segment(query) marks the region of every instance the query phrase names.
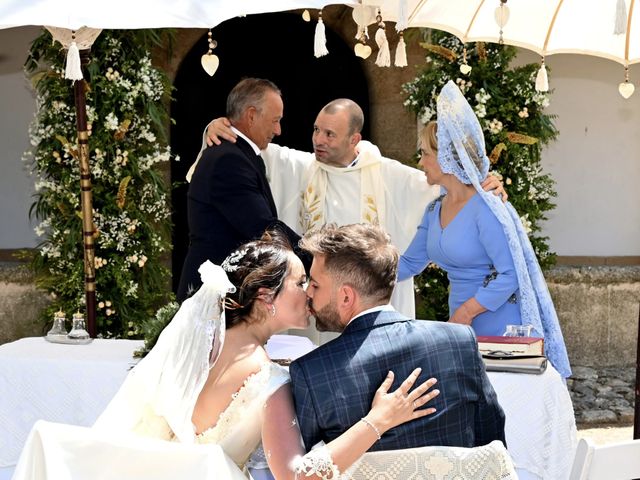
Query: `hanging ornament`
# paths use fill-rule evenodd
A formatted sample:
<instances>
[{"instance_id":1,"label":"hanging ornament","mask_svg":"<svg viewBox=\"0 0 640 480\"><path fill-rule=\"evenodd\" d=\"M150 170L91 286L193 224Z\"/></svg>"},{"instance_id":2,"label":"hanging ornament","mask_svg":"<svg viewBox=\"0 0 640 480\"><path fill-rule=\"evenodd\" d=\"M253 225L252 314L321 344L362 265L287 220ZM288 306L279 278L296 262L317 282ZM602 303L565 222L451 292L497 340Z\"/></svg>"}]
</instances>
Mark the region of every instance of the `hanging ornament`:
<instances>
[{"instance_id":1,"label":"hanging ornament","mask_svg":"<svg viewBox=\"0 0 640 480\"><path fill-rule=\"evenodd\" d=\"M305 9L302 14L302 19L306 22L310 22L311 18L309 10Z\"/></svg>"},{"instance_id":2,"label":"hanging ornament","mask_svg":"<svg viewBox=\"0 0 640 480\"><path fill-rule=\"evenodd\" d=\"M506 4L508 0L500 0L500 5L495 9L494 16L496 22L500 29L499 32L499 44L503 44L503 28L507 23L510 17L510 13L509 9Z\"/></svg>"},{"instance_id":3,"label":"hanging ornament","mask_svg":"<svg viewBox=\"0 0 640 480\"><path fill-rule=\"evenodd\" d=\"M466 46L463 46L463 53L462 64L461 64L459 69L462 74L467 75L469 74L472 69L472 67L467 64L467 51Z\"/></svg>"},{"instance_id":4,"label":"hanging ornament","mask_svg":"<svg viewBox=\"0 0 640 480\"><path fill-rule=\"evenodd\" d=\"M626 33L627 23L627 9L625 0L617 0L615 17L614 34L618 35Z\"/></svg>"},{"instance_id":5,"label":"hanging ornament","mask_svg":"<svg viewBox=\"0 0 640 480\"><path fill-rule=\"evenodd\" d=\"M629 82L629 69L627 64L625 67L625 81L620 83L618 88L620 94L624 99L628 99L634 92L635 88L633 83Z\"/></svg>"},{"instance_id":6,"label":"hanging ornament","mask_svg":"<svg viewBox=\"0 0 640 480\"><path fill-rule=\"evenodd\" d=\"M535 89L540 92L546 92L549 90L548 77L545 65L545 60L543 56L541 59L541 64L540 68L537 73L536 78L535 85Z\"/></svg>"},{"instance_id":7,"label":"hanging ornament","mask_svg":"<svg viewBox=\"0 0 640 480\"><path fill-rule=\"evenodd\" d=\"M326 46L326 36L325 27L322 18L322 11L320 10L318 18L318 22L316 26L315 32L314 43L314 56L317 58L327 55L329 52Z\"/></svg>"},{"instance_id":8,"label":"hanging ornament","mask_svg":"<svg viewBox=\"0 0 640 480\"><path fill-rule=\"evenodd\" d=\"M396 25L396 31L399 33L406 29L408 26L408 9L407 0L399 0L398 5L398 19Z\"/></svg>"},{"instance_id":9,"label":"hanging ornament","mask_svg":"<svg viewBox=\"0 0 640 480\"><path fill-rule=\"evenodd\" d=\"M366 35L363 30L360 35L357 43L355 44L354 49L355 55L363 59L367 59L371 55L372 51L371 47L366 44Z\"/></svg>"},{"instance_id":10,"label":"hanging ornament","mask_svg":"<svg viewBox=\"0 0 640 480\"><path fill-rule=\"evenodd\" d=\"M65 76L66 79L70 79L74 81L81 80L83 79L80 56L78 47L76 42L75 31L72 31L71 43L68 48L66 61Z\"/></svg>"},{"instance_id":11,"label":"hanging ornament","mask_svg":"<svg viewBox=\"0 0 640 480\"><path fill-rule=\"evenodd\" d=\"M379 9L376 18L378 24L378 28L375 35L375 40L379 48L378 54L375 63L377 65L380 67L390 67L391 63L390 54L389 44L386 36L385 25L382 21L381 13Z\"/></svg>"},{"instance_id":12,"label":"hanging ornament","mask_svg":"<svg viewBox=\"0 0 640 480\"><path fill-rule=\"evenodd\" d=\"M219 64L219 58L215 55L211 51L217 47L217 42L212 39L212 33L210 28L208 34L208 50L206 54L202 55L201 59L201 63L203 68L208 75L213 76L218 68Z\"/></svg>"},{"instance_id":13,"label":"hanging ornament","mask_svg":"<svg viewBox=\"0 0 640 480\"><path fill-rule=\"evenodd\" d=\"M405 67L408 65L407 60L406 48L406 44L404 40L403 31L399 31L399 40L396 48L394 64L397 67Z\"/></svg>"}]
</instances>

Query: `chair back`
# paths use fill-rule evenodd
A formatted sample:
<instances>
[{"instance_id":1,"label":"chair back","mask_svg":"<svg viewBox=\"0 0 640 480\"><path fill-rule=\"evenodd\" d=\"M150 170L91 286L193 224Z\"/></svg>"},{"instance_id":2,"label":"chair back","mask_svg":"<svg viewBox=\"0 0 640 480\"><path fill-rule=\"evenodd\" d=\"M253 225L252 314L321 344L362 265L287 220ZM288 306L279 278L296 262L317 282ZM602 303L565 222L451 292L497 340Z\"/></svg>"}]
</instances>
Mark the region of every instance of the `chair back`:
<instances>
[{"instance_id":1,"label":"chair back","mask_svg":"<svg viewBox=\"0 0 640 480\"><path fill-rule=\"evenodd\" d=\"M588 439L581 439L576 450L570 480L626 480L640 478L640 439L620 443L598 446Z\"/></svg>"},{"instance_id":2,"label":"chair back","mask_svg":"<svg viewBox=\"0 0 640 480\"><path fill-rule=\"evenodd\" d=\"M368 480L374 478L396 478L406 480L430 479L435 480L475 480L479 478L497 480L517 480L512 460L502 442L496 440L487 445L473 448L451 447L425 447L386 451L369 452L364 455L341 476L341 480Z\"/></svg>"}]
</instances>

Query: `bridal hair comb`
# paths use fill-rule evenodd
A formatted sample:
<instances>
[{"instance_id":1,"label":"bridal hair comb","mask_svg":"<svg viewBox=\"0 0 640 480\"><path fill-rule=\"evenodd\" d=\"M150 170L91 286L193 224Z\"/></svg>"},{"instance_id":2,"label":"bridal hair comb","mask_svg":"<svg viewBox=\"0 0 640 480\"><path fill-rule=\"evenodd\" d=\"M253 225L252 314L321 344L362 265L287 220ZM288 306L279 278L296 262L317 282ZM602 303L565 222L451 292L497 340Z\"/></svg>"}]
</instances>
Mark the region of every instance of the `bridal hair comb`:
<instances>
[{"instance_id":1,"label":"bridal hair comb","mask_svg":"<svg viewBox=\"0 0 640 480\"><path fill-rule=\"evenodd\" d=\"M232 272L237 271L239 267L238 263L246 254L249 249L245 249L237 250L233 252L222 262L221 266L225 272Z\"/></svg>"}]
</instances>

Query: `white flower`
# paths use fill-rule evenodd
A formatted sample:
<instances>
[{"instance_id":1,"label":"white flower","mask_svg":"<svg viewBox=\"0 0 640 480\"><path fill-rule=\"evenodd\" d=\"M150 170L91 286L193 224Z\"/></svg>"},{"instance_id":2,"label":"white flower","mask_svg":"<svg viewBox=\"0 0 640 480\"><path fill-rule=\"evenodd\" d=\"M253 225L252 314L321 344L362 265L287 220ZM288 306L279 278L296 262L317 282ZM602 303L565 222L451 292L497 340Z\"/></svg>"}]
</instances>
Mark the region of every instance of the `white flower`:
<instances>
[{"instance_id":1,"label":"white flower","mask_svg":"<svg viewBox=\"0 0 640 480\"><path fill-rule=\"evenodd\" d=\"M108 130L118 130L119 126L119 122L117 116L112 112L111 112L106 116L105 121L105 128Z\"/></svg>"},{"instance_id":2,"label":"white flower","mask_svg":"<svg viewBox=\"0 0 640 480\"><path fill-rule=\"evenodd\" d=\"M529 117L528 109L529 108L525 107L520 111L519 110L518 114L520 118L525 118Z\"/></svg>"},{"instance_id":3,"label":"white flower","mask_svg":"<svg viewBox=\"0 0 640 480\"><path fill-rule=\"evenodd\" d=\"M530 220L529 222L528 215L529 214L525 214L525 215L520 217L522 224L526 234L529 235L532 231L532 224Z\"/></svg>"},{"instance_id":4,"label":"white flower","mask_svg":"<svg viewBox=\"0 0 640 480\"><path fill-rule=\"evenodd\" d=\"M489 122L489 129L492 134L497 134L501 132L503 128L503 126L502 122L496 119L494 119Z\"/></svg>"},{"instance_id":5,"label":"white flower","mask_svg":"<svg viewBox=\"0 0 640 480\"><path fill-rule=\"evenodd\" d=\"M420 116L420 121L423 125L430 121L434 114L433 110L432 110L427 106L426 105Z\"/></svg>"},{"instance_id":6,"label":"white flower","mask_svg":"<svg viewBox=\"0 0 640 480\"><path fill-rule=\"evenodd\" d=\"M507 185L511 185L512 183L512 182L511 178L507 177L505 181L506 186Z\"/></svg>"}]
</instances>

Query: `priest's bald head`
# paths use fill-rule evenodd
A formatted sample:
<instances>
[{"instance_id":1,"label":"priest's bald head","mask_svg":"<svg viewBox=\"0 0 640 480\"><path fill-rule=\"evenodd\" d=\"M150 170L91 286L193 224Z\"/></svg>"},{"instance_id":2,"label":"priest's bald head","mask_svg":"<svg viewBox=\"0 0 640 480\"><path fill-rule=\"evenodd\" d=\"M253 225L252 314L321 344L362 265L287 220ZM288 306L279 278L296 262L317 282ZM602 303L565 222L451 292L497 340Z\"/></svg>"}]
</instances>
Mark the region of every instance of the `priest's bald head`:
<instances>
[{"instance_id":1,"label":"priest's bald head","mask_svg":"<svg viewBox=\"0 0 640 480\"><path fill-rule=\"evenodd\" d=\"M361 133L364 121L364 115L360 106L352 100L343 98L330 101L319 113L314 124L312 140L316 159L321 162L332 166L341 167L349 166L357 156L356 146L362 138Z\"/></svg>"}]
</instances>

